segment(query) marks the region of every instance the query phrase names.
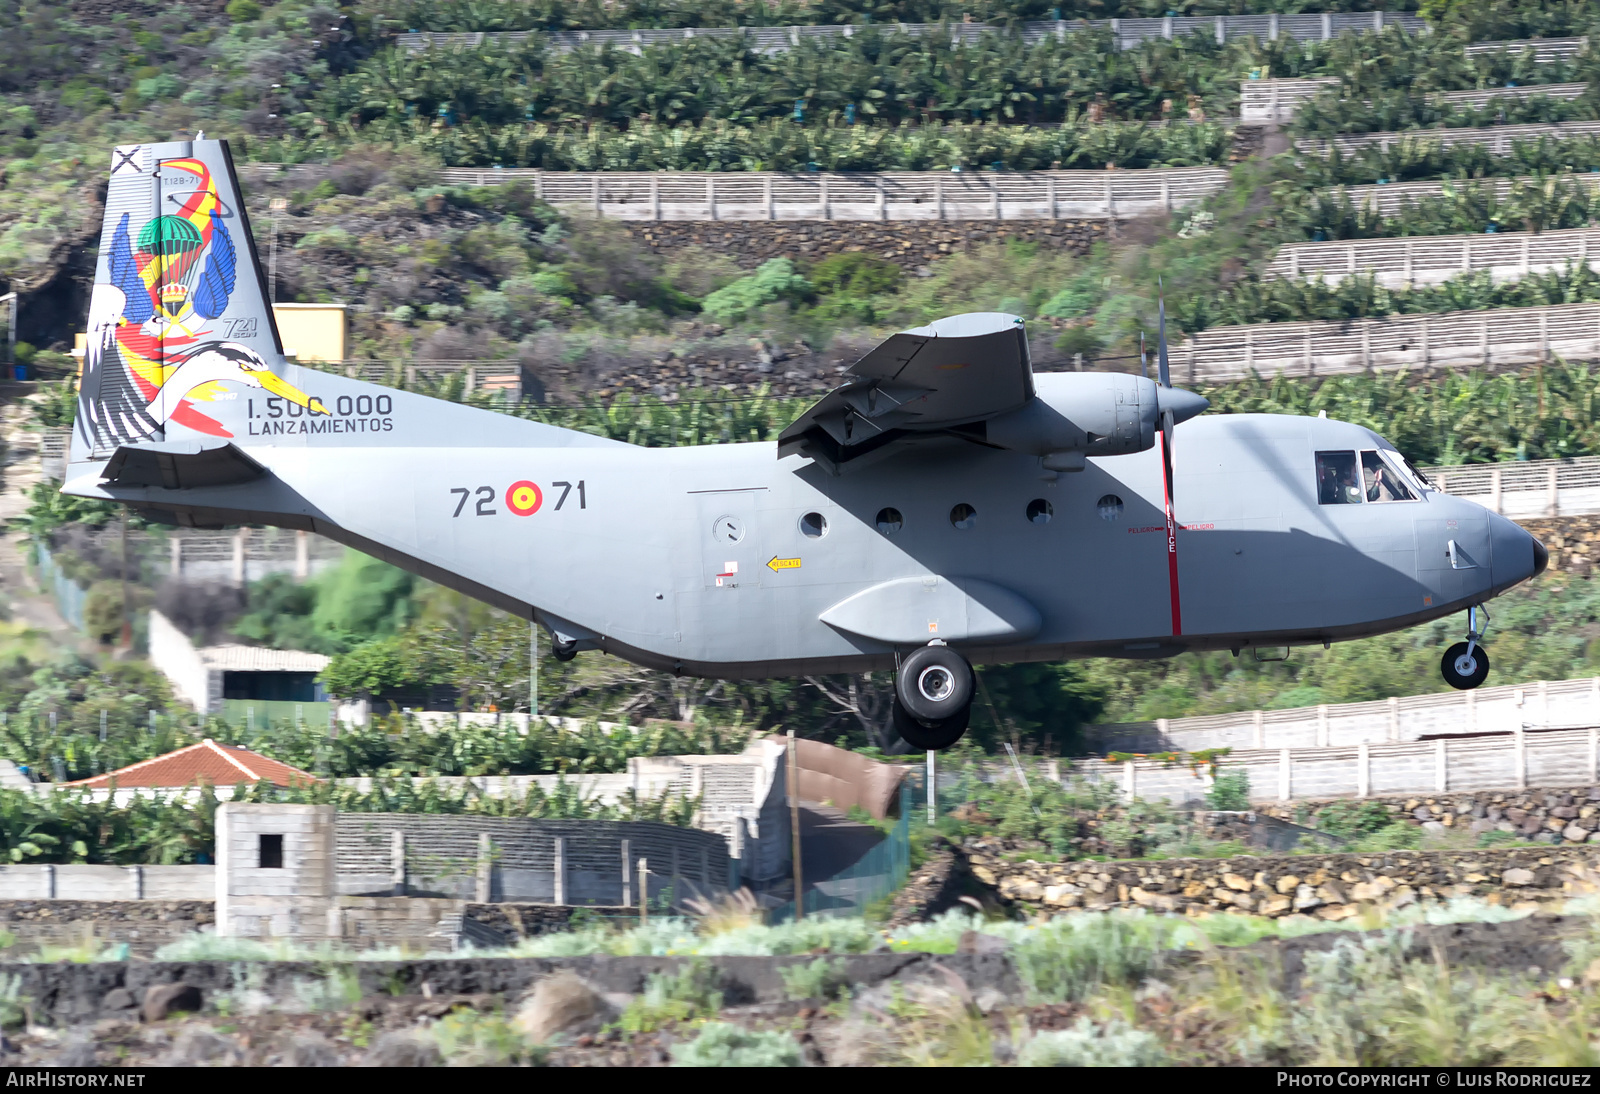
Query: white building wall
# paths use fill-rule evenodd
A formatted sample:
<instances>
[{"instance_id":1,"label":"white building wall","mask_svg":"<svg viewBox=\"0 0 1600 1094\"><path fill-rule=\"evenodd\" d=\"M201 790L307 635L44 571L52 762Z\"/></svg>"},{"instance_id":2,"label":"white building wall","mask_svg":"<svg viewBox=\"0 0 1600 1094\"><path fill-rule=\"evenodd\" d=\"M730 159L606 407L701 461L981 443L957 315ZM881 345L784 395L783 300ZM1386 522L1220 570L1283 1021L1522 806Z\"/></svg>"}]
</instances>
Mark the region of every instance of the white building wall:
<instances>
[{"instance_id":1,"label":"white building wall","mask_svg":"<svg viewBox=\"0 0 1600 1094\"><path fill-rule=\"evenodd\" d=\"M221 690L220 676L207 669L194 646L184 634L161 613L153 610L149 613L149 641L150 661L171 683L177 696L202 714L220 708ZM213 689L216 693L213 707Z\"/></svg>"}]
</instances>

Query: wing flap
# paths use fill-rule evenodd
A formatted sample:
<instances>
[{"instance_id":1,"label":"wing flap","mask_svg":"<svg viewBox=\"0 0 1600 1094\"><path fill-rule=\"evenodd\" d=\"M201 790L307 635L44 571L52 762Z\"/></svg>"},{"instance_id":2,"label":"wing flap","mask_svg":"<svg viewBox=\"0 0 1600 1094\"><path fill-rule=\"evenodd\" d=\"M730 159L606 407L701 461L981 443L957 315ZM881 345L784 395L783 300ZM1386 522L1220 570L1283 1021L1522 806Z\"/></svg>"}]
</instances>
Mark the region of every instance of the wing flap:
<instances>
[{"instance_id":1,"label":"wing flap","mask_svg":"<svg viewBox=\"0 0 1600 1094\"><path fill-rule=\"evenodd\" d=\"M102 477L107 485L161 487L167 489L183 489L199 487L233 485L250 481L264 474L264 468L232 442L170 441L118 446L106 466Z\"/></svg>"},{"instance_id":2,"label":"wing flap","mask_svg":"<svg viewBox=\"0 0 1600 1094\"><path fill-rule=\"evenodd\" d=\"M1019 317L1002 313L975 313L946 318L928 326L894 334L850 367L847 382L824 397L780 434L778 456L800 454L813 458L835 474L857 459L900 439L945 432L1019 409L1035 396L1026 338Z\"/></svg>"}]
</instances>

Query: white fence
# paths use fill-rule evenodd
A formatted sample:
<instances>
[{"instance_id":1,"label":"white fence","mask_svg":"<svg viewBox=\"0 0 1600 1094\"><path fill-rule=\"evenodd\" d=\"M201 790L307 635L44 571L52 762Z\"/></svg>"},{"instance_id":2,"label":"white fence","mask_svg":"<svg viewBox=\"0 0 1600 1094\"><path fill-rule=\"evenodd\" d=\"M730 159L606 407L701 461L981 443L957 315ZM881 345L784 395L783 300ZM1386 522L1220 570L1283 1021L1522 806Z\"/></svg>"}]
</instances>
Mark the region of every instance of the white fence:
<instances>
[{"instance_id":1,"label":"white fence","mask_svg":"<svg viewBox=\"0 0 1600 1094\"><path fill-rule=\"evenodd\" d=\"M1445 148L1461 145L1484 145L1492 155L1508 155L1517 142L1535 141L1545 138L1557 140L1600 135L1600 121L1575 121L1561 123L1493 126L1484 128L1422 129L1347 135L1324 139L1303 138L1295 142L1298 151L1327 156L1334 147L1344 156L1368 148L1384 150L1397 143L1436 144Z\"/></svg>"},{"instance_id":2,"label":"white fence","mask_svg":"<svg viewBox=\"0 0 1600 1094\"><path fill-rule=\"evenodd\" d=\"M1513 53L1522 53L1532 50L1534 62L1541 64L1556 63L1573 59L1589 44L1587 37L1474 42L1464 48L1465 56L1489 55L1496 54L1503 50Z\"/></svg>"},{"instance_id":3,"label":"white fence","mask_svg":"<svg viewBox=\"0 0 1600 1094\"><path fill-rule=\"evenodd\" d=\"M555 172L526 169L452 169L442 171L443 180L458 185L493 185L521 177L531 179L537 197L549 203L625 220L662 221L771 221L794 220L851 221L1077 219L1109 219L1169 211L1197 202L1223 188L1229 173L1222 168L1174 168L1124 171L906 172L860 174Z\"/></svg>"},{"instance_id":4,"label":"white fence","mask_svg":"<svg viewBox=\"0 0 1600 1094\"><path fill-rule=\"evenodd\" d=\"M1241 82L1241 120L1248 122L1286 122L1293 119L1300 104L1341 83L1337 76L1302 79L1253 80ZM1497 100L1542 97L1565 101L1581 97L1588 89L1587 83L1564 83L1429 93L1424 98L1431 103L1480 109Z\"/></svg>"},{"instance_id":5,"label":"white fence","mask_svg":"<svg viewBox=\"0 0 1600 1094\"><path fill-rule=\"evenodd\" d=\"M1600 512L1600 457L1581 457L1572 459L1547 460L1485 465L1461 465L1431 469L1426 472L1440 489L1453 495L1478 498L1490 509L1514 519L1584 515Z\"/></svg>"},{"instance_id":6,"label":"white fence","mask_svg":"<svg viewBox=\"0 0 1600 1094\"><path fill-rule=\"evenodd\" d=\"M1172 348L1173 367L1190 382L1214 382L1244 378L1252 373L1306 376L1359 372L1381 367L1404 369L1443 366L1456 367L1522 364L1547 360L1555 354L1575 358L1600 356L1600 304L1575 304L1533 308L1511 308L1327 322L1274 323L1210 328Z\"/></svg>"},{"instance_id":7,"label":"white fence","mask_svg":"<svg viewBox=\"0 0 1600 1094\"><path fill-rule=\"evenodd\" d=\"M1272 278L1322 277L1332 284L1356 274L1374 273L1378 282L1391 288L1438 284L1465 273L1487 272L1494 281L1513 281L1531 273L1562 269L1573 263L1588 265L1600 258L1600 229L1575 229L1536 233L1525 232L1359 240L1285 245L1265 271Z\"/></svg>"},{"instance_id":8,"label":"white fence","mask_svg":"<svg viewBox=\"0 0 1600 1094\"><path fill-rule=\"evenodd\" d=\"M1341 187L1329 192L1333 196L1347 198L1354 208L1369 208L1378 215L1387 217L1397 215L1408 205L1469 189L1501 201L1519 184L1544 183L1553 179L1565 182L1572 181L1592 191L1600 186L1600 173L1567 173L1543 179L1530 176L1403 183L1363 186Z\"/></svg>"},{"instance_id":9,"label":"white fence","mask_svg":"<svg viewBox=\"0 0 1600 1094\"><path fill-rule=\"evenodd\" d=\"M0 866L0 900L36 900L43 899L100 901L123 900L214 900L216 894L215 867L210 865L138 866L44 864Z\"/></svg>"},{"instance_id":10,"label":"white fence","mask_svg":"<svg viewBox=\"0 0 1600 1094\"><path fill-rule=\"evenodd\" d=\"M1600 725L1600 677L1500 686L1357 703L1327 705L1271 711L1248 711L1199 717L1089 726L1084 731L1099 752L1179 749L1190 751L1210 748L1263 749L1350 747L1359 744L1400 744L1440 734L1508 733L1525 728Z\"/></svg>"},{"instance_id":11,"label":"white fence","mask_svg":"<svg viewBox=\"0 0 1600 1094\"><path fill-rule=\"evenodd\" d=\"M1099 752L1144 752L1230 748L1225 767L1250 774L1252 801L1379 796L1540 786L1593 785L1600 780L1600 677L1398 698L1380 701L1086 727ZM1092 778L1117 778L1128 793L1150 800L1166 797L1178 801L1201 797L1209 785L1185 767L1168 767L1158 761L1136 760L1116 764L1085 759L1072 764L1070 773Z\"/></svg>"},{"instance_id":12,"label":"white fence","mask_svg":"<svg viewBox=\"0 0 1600 1094\"><path fill-rule=\"evenodd\" d=\"M1120 50L1153 39L1173 39L1198 34L1212 35L1218 43L1245 35L1268 39L1327 40L1346 32L1364 33L1395 25L1410 33L1427 33L1427 23L1413 14L1374 12L1295 15L1256 15L1095 20L1028 21L1021 25L1020 36L1028 44L1084 30L1111 30ZM543 33L552 51L565 52L586 46L608 47L638 53L647 46L665 45L702 38L744 40L752 51L772 54L795 48L804 39L850 38L865 28L853 25L746 27L571 31ZM434 48L474 48L489 42L512 46L542 35L538 31L485 33L410 33L397 36L398 46L414 52ZM985 34L1007 33L1004 29L969 23L937 24L901 24L876 25L879 33L923 37L945 34L955 43L973 43Z\"/></svg>"},{"instance_id":13,"label":"white fence","mask_svg":"<svg viewBox=\"0 0 1600 1094\"><path fill-rule=\"evenodd\" d=\"M1298 105L1331 87L1338 87L1342 82L1339 77L1301 79L1260 79L1241 82L1240 115L1243 122L1271 123L1291 121Z\"/></svg>"},{"instance_id":14,"label":"white fence","mask_svg":"<svg viewBox=\"0 0 1600 1094\"><path fill-rule=\"evenodd\" d=\"M1248 774L1250 801L1309 800L1588 785L1600 782L1595 758L1600 750L1600 729L1582 728L1545 732L1519 730L1501 735L1461 739L1272 750L1246 749L1232 753L1223 761L1225 770ZM1116 779L1127 796L1180 803L1203 799L1211 781L1183 767L1170 767L1158 761L1128 761L1117 764L1091 760L1074 763L1063 772L1096 780Z\"/></svg>"}]
</instances>

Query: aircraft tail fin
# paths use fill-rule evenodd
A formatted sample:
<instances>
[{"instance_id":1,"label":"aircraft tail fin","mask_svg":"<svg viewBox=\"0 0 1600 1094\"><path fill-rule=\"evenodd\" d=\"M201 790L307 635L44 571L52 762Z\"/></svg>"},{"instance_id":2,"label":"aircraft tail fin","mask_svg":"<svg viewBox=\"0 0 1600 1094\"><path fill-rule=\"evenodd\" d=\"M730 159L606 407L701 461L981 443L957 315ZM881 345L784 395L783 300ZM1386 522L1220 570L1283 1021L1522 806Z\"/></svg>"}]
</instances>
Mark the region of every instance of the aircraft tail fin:
<instances>
[{"instance_id":1,"label":"aircraft tail fin","mask_svg":"<svg viewBox=\"0 0 1600 1094\"><path fill-rule=\"evenodd\" d=\"M219 139L118 146L113 153L95 282L91 302L74 443L76 459L108 459L119 445L164 440L172 424L214 436L230 436L204 406L224 394L219 383L242 375L270 387L286 387L280 376L286 364L228 145Z\"/></svg>"}]
</instances>

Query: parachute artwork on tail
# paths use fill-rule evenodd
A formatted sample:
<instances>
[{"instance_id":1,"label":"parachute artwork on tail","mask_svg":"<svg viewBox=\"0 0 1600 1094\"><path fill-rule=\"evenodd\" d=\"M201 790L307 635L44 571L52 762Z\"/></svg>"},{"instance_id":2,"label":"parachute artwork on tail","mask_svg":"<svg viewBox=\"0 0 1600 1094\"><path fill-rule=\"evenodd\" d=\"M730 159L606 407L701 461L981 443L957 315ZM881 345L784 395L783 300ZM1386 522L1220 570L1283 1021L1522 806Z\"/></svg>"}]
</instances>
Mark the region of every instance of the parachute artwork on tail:
<instances>
[{"instance_id":1,"label":"parachute artwork on tail","mask_svg":"<svg viewBox=\"0 0 1600 1094\"><path fill-rule=\"evenodd\" d=\"M80 396L79 441L90 451L102 452L145 439L162 439L172 423L212 437L231 438L233 433L196 406L236 397L223 386L228 381L272 392L314 412L327 411L273 373L267 357L247 343L260 341L276 357L276 341L256 277L249 278L255 299L234 299L240 283L240 254L226 220L243 217L229 163L217 164L228 185L220 196L211 166L199 157L160 158L154 146L117 148L102 240L109 238L91 299L88 338ZM179 206L175 212L160 211L162 201Z\"/></svg>"}]
</instances>

